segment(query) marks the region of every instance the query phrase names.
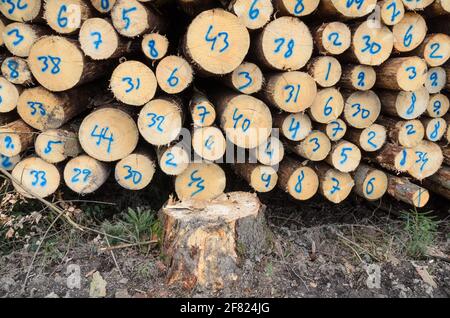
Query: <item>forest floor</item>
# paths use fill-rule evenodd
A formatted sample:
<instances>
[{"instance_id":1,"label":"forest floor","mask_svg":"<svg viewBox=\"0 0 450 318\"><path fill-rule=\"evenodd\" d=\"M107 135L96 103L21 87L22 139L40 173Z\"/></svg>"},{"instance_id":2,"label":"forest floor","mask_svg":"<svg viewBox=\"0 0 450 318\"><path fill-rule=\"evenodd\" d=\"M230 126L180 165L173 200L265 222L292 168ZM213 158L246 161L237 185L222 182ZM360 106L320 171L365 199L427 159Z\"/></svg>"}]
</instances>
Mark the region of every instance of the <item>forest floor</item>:
<instances>
[{"instance_id":1,"label":"forest floor","mask_svg":"<svg viewBox=\"0 0 450 318\"><path fill-rule=\"evenodd\" d=\"M279 191L259 197L267 207L267 221L274 234L273 247L257 261L248 260L242 264L242 274L235 284L215 293L199 289L188 291L179 286L168 286L165 278L167 269L159 253L158 243L153 243L161 233L155 212L162 203L160 194L154 193L120 195L112 202L106 202L105 198L78 198L63 201L56 196L52 201L63 209L79 224L86 227L82 233L42 205L32 201L22 202L10 190L4 190L1 203L0 228L0 297L211 297L450 297L450 227L448 202L437 199L431 204L434 211L430 214L417 213L393 202L367 203L352 195L341 205L332 205L319 197L307 202L295 202ZM124 244L135 244L131 248Z\"/></svg>"}]
</instances>

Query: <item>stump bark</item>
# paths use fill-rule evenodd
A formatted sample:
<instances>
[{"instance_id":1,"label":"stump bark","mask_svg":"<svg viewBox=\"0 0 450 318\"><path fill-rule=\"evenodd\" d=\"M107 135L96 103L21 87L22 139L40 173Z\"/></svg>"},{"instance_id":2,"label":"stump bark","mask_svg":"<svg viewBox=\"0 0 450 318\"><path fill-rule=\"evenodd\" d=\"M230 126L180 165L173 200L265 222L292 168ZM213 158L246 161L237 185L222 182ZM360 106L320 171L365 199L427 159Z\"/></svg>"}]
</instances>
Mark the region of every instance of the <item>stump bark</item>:
<instances>
[{"instance_id":1,"label":"stump bark","mask_svg":"<svg viewBox=\"0 0 450 318\"><path fill-rule=\"evenodd\" d=\"M222 195L213 201L201 201L189 200L182 202L174 202L170 199L160 212L160 216L163 226L163 253L166 257L166 262L169 267L167 280L169 284L180 283L187 289L192 289L196 287L217 290L221 289L238 280L241 271L240 267L245 259L255 259L267 248L269 235L264 216L265 206L260 203L256 195L243 192L235 192Z\"/></svg>"}]
</instances>

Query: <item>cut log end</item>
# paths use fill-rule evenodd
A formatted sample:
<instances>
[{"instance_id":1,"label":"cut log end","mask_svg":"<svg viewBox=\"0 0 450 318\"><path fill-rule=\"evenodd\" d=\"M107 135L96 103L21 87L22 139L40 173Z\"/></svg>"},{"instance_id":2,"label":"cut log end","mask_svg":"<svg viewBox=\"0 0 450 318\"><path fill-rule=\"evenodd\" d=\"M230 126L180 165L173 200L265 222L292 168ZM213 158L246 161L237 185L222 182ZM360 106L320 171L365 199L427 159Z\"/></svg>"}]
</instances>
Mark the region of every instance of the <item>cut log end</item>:
<instances>
[{"instance_id":1,"label":"cut log end","mask_svg":"<svg viewBox=\"0 0 450 318\"><path fill-rule=\"evenodd\" d=\"M59 170L52 164L46 162L40 158L30 157L19 162L12 171L13 185L17 192L27 198L32 198L36 197L43 198L47 197L53 194L59 187L61 178Z\"/></svg>"},{"instance_id":2,"label":"cut log end","mask_svg":"<svg viewBox=\"0 0 450 318\"><path fill-rule=\"evenodd\" d=\"M269 192L274 189L276 185L278 180L278 176L276 170L272 167L258 164L242 163L233 165L233 168L237 174L243 177L256 192L264 193Z\"/></svg>"},{"instance_id":3,"label":"cut log end","mask_svg":"<svg viewBox=\"0 0 450 318\"><path fill-rule=\"evenodd\" d=\"M387 191L388 183L388 178L385 172L373 168L367 165L361 164L357 169L353 175L355 181L355 185L354 189L357 194L362 197L368 200L372 201L380 199Z\"/></svg>"},{"instance_id":4,"label":"cut log end","mask_svg":"<svg viewBox=\"0 0 450 318\"><path fill-rule=\"evenodd\" d=\"M82 22L93 15L91 8L88 4L80 0L46 0L45 5L44 18L49 26L58 33L65 34L70 34L76 32L81 26Z\"/></svg>"},{"instance_id":5,"label":"cut log end","mask_svg":"<svg viewBox=\"0 0 450 318\"><path fill-rule=\"evenodd\" d=\"M99 18L93 18L85 21L81 27L79 34L79 40L81 48L86 55L95 60L104 60L113 57L119 47L119 37L113 26L107 20Z\"/></svg>"},{"instance_id":6,"label":"cut log end","mask_svg":"<svg viewBox=\"0 0 450 318\"><path fill-rule=\"evenodd\" d=\"M286 138L293 141L299 141L304 139L311 133L312 127L312 123L308 115L303 113L295 113L291 114L286 113L274 114L274 126L280 129L280 133Z\"/></svg>"},{"instance_id":7,"label":"cut log end","mask_svg":"<svg viewBox=\"0 0 450 318\"><path fill-rule=\"evenodd\" d=\"M403 4L402 0L388 0L386 1L382 1L378 4L380 4L380 15L382 20L385 25L389 25L390 26L398 24L403 18L405 13L405 8Z\"/></svg>"},{"instance_id":8,"label":"cut log end","mask_svg":"<svg viewBox=\"0 0 450 318\"><path fill-rule=\"evenodd\" d=\"M278 173L279 179L278 184L281 189L290 194L290 196L297 200L303 201L312 198L317 193L319 186L319 179L316 172L309 167L305 166L298 161L290 158L287 158L281 162Z\"/></svg>"},{"instance_id":9,"label":"cut log end","mask_svg":"<svg viewBox=\"0 0 450 318\"><path fill-rule=\"evenodd\" d=\"M278 138L271 136L268 140L257 147L256 152L256 157L258 161L264 165L273 166L279 164L283 160L285 153L284 147L282 143Z\"/></svg>"},{"instance_id":10,"label":"cut log end","mask_svg":"<svg viewBox=\"0 0 450 318\"><path fill-rule=\"evenodd\" d=\"M411 12L406 12L403 18L400 22L393 26L394 44L395 50L402 53L411 51L418 47L424 40L427 33L427 25L425 20L419 13Z\"/></svg>"},{"instance_id":11,"label":"cut log end","mask_svg":"<svg viewBox=\"0 0 450 318\"><path fill-rule=\"evenodd\" d=\"M94 8L101 13L107 13L111 11L116 2L116 0L90 0L91 3Z\"/></svg>"},{"instance_id":12,"label":"cut log end","mask_svg":"<svg viewBox=\"0 0 450 318\"><path fill-rule=\"evenodd\" d=\"M2 32L3 36L3 40L6 47L13 55L24 58L28 56L31 48L34 43L38 38L38 35L32 25L21 23L16 22L7 25Z\"/></svg>"},{"instance_id":13,"label":"cut log end","mask_svg":"<svg viewBox=\"0 0 450 318\"><path fill-rule=\"evenodd\" d=\"M21 161L21 156L19 155L11 157L6 156L2 154L0 154L0 167L5 170L8 171L12 171L17 164Z\"/></svg>"},{"instance_id":14,"label":"cut log end","mask_svg":"<svg viewBox=\"0 0 450 318\"><path fill-rule=\"evenodd\" d=\"M337 119L342 114L344 107L344 100L342 94L335 88L327 88L321 90L317 93L316 97L312 105L308 110L309 115L313 120L317 122L326 124Z\"/></svg>"},{"instance_id":15,"label":"cut log end","mask_svg":"<svg viewBox=\"0 0 450 318\"><path fill-rule=\"evenodd\" d=\"M39 134L35 141L35 150L37 155L46 161L50 163L59 163L65 160L69 157L74 157L78 155L82 150L78 140L77 134L74 132L62 129L49 129Z\"/></svg>"},{"instance_id":16,"label":"cut log end","mask_svg":"<svg viewBox=\"0 0 450 318\"><path fill-rule=\"evenodd\" d=\"M361 152L358 146L345 140L341 140L333 146L327 159L328 163L338 170L342 172L350 172L355 170L358 166L361 160Z\"/></svg>"},{"instance_id":17,"label":"cut log end","mask_svg":"<svg viewBox=\"0 0 450 318\"><path fill-rule=\"evenodd\" d=\"M26 6L22 3L21 8L16 8L15 2L3 2L0 6L0 10L3 15L8 19L14 21L21 22L25 22L34 20L38 17L44 3L42 0L36 0L34 1L27 1Z\"/></svg>"},{"instance_id":18,"label":"cut log end","mask_svg":"<svg viewBox=\"0 0 450 318\"><path fill-rule=\"evenodd\" d=\"M317 57L311 60L308 64L308 70L309 74L313 77L317 84L323 87L329 87L333 86L340 80L342 72L341 65L339 61L335 57L327 56L323 56L321 57Z\"/></svg>"},{"instance_id":19,"label":"cut log end","mask_svg":"<svg viewBox=\"0 0 450 318\"><path fill-rule=\"evenodd\" d=\"M33 144L34 136L35 131L22 120L19 119L0 127L0 154L10 157L16 156L25 151L29 147Z\"/></svg>"},{"instance_id":20,"label":"cut log end","mask_svg":"<svg viewBox=\"0 0 450 318\"><path fill-rule=\"evenodd\" d=\"M378 117L381 111L381 104L380 100L377 95L372 91L358 91L351 94L346 100L344 108L344 117L348 125L356 128L361 129L366 128L372 125Z\"/></svg>"},{"instance_id":21,"label":"cut log end","mask_svg":"<svg viewBox=\"0 0 450 318\"><path fill-rule=\"evenodd\" d=\"M320 184L319 190L322 196L331 202L336 204L340 203L346 199L350 194L355 184L353 179L349 173L342 172L332 168L326 164L323 163L319 163L313 166L315 170L319 176Z\"/></svg>"},{"instance_id":22,"label":"cut log end","mask_svg":"<svg viewBox=\"0 0 450 318\"><path fill-rule=\"evenodd\" d=\"M167 54L169 46L169 42L166 36L158 33L149 33L144 36L142 40L141 46L142 50L146 57L152 60L159 60L163 58Z\"/></svg>"},{"instance_id":23,"label":"cut log end","mask_svg":"<svg viewBox=\"0 0 450 318\"><path fill-rule=\"evenodd\" d=\"M328 137L323 132L315 130L310 133L304 140L298 143L288 143L289 148L299 155L306 159L313 161L321 161L325 159L328 155L331 149L331 143Z\"/></svg>"},{"instance_id":24,"label":"cut log end","mask_svg":"<svg viewBox=\"0 0 450 318\"><path fill-rule=\"evenodd\" d=\"M180 145L173 145L175 146L163 147L158 151L159 166L165 174L173 176L178 175L185 171L189 165L190 161L190 157L188 153L185 148Z\"/></svg>"},{"instance_id":25,"label":"cut log end","mask_svg":"<svg viewBox=\"0 0 450 318\"><path fill-rule=\"evenodd\" d=\"M345 122L341 119L337 119L333 121L332 121L326 125L325 130L326 134L330 140L331 141L337 141L343 138L345 135L347 131L347 126Z\"/></svg>"},{"instance_id":26,"label":"cut log end","mask_svg":"<svg viewBox=\"0 0 450 318\"><path fill-rule=\"evenodd\" d=\"M429 117L435 118L439 118L442 117L447 114L448 111L450 107L450 103L449 99L446 95L442 94L435 94L430 96L426 113Z\"/></svg>"},{"instance_id":27,"label":"cut log end","mask_svg":"<svg viewBox=\"0 0 450 318\"><path fill-rule=\"evenodd\" d=\"M392 196L398 200L414 206L419 208L424 207L427 203L430 196L428 190L410 182L407 178L400 178L392 175L388 175L388 188L387 192Z\"/></svg>"},{"instance_id":28,"label":"cut log end","mask_svg":"<svg viewBox=\"0 0 450 318\"><path fill-rule=\"evenodd\" d=\"M434 142L436 142L442 139L447 131L447 122L442 118L434 118L430 119L424 119L423 121L425 129L425 135L428 140Z\"/></svg>"},{"instance_id":29,"label":"cut log end","mask_svg":"<svg viewBox=\"0 0 450 318\"><path fill-rule=\"evenodd\" d=\"M160 88L165 92L169 94L175 94L179 93L183 91L192 83L193 79L193 71L190 65L186 60L181 57L172 55L164 58L158 63L156 70L156 77Z\"/></svg>"},{"instance_id":30,"label":"cut log end","mask_svg":"<svg viewBox=\"0 0 450 318\"><path fill-rule=\"evenodd\" d=\"M375 84L376 80L376 73L373 67L365 65L344 65L340 84L345 88L352 90L357 90L366 91L372 89Z\"/></svg>"},{"instance_id":31,"label":"cut log end","mask_svg":"<svg viewBox=\"0 0 450 318\"><path fill-rule=\"evenodd\" d=\"M194 129L192 136L192 147L194 150L200 157L210 161L214 161L222 158L225 153L226 149L226 141L224 136L221 130L215 127L212 126L208 127L201 127Z\"/></svg>"},{"instance_id":32,"label":"cut log end","mask_svg":"<svg viewBox=\"0 0 450 318\"><path fill-rule=\"evenodd\" d=\"M339 22L332 22L321 25L323 26L319 27L315 34L315 40L321 53L326 53L334 55L338 55L343 53L350 47L351 43L351 32L349 27L345 23Z\"/></svg>"},{"instance_id":33,"label":"cut log end","mask_svg":"<svg viewBox=\"0 0 450 318\"><path fill-rule=\"evenodd\" d=\"M231 11L237 15L242 22L248 29L253 30L259 29L263 27L270 21L272 14L274 10L271 0L261 0L254 2L243 0L232 1L231 7Z\"/></svg>"},{"instance_id":34,"label":"cut log end","mask_svg":"<svg viewBox=\"0 0 450 318\"><path fill-rule=\"evenodd\" d=\"M378 27L372 25L370 20L359 25L353 35L352 44L353 53L361 64L374 66L379 65L386 61L389 57L393 49L394 41L393 35L389 28L383 25Z\"/></svg>"},{"instance_id":35,"label":"cut log end","mask_svg":"<svg viewBox=\"0 0 450 318\"><path fill-rule=\"evenodd\" d=\"M438 93L445 87L446 83L446 72L444 68L440 67L433 67L428 70L425 85L426 88L430 94L434 94Z\"/></svg>"},{"instance_id":36,"label":"cut log end","mask_svg":"<svg viewBox=\"0 0 450 318\"><path fill-rule=\"evenodd\" d=\"M233 89L241 93L248 94L253 94L258 92L262 89L264 78L261 70L256 64L248 62L244 62L230 74L229 78L227 78L227 84Z\"/></svg>"},{"instance_id":37,"label":"cut log end","mask_svg":"<svg viewBox=\"0 0 450 318\"><path fill-rule=\"evenodd\" d=\"M16 109L19 98L21 91L19 88L3 77L0 77L0 101L1 99L0 107L0 113L7 113Z\"/></svg>"},{"instance_id":38,"label":"cut log end","mask_svg":"<svg viewBox=\"0 0 450 318\"><path fill-rule=\"evenodd\" d=\"M64 180L66 185L73 191L80 194L88 194L96 191L105 183L110 173L110 169L108 165L86 155L81 155L70 160L66 165L64 169Z\"/></svg>"},{"instance_id":39,"label":"cut log end","mask_svg":"<svg viewBox=\"0 0 450 318\"><path fill-rule=\"evenodd\" d=\"M205 95L199 92L195 92L190 102L190 108L192 120L195 127L200 127L211 126L215 122L216 116L216 112L214 106L208 99Z\"/></svg>"},{"instance_id":40,"label":"cut log end","mask_svg":"<svg viewBox=\"0 0 450 318\"><path fill-rule=\"evenodd\" d=\"M431 176L437 172L441 166L443 161L443 154L441 148L436 144L432 142L423 140L418 146L413 148L414 155L413 156L414 160L413 164L409 167L408 172L411 176L418 180L421 180L430 176Z\"/></svg>"},{"instance_id":41,"label":"cut log end","mask_svg":"<svg viewBox=\"0 0 450 318\"><path fill-rule=\"evenodd\" d=\"M388 60L381 66L377 70L377 77L376 86L380 88L395 90L414 91L420 89L423 85L425 83L428 69L424 60L416 56L412 57L392 58Z\"/></svg>"},{"instance_id":42,"label":"cut log end","mask_svg":"<svg viewBox=\"0 0 450 318\"><path fill-rule=\"evenodd\" d=\"M1 71L3 76L9 81L14 84L23 85L27 85L32 84L33 80L28 64L24 59L17 57L7 57L3 62L1 66Z\"/></svg>"},{"instance_id":43,"label":"cut log end","mask_svg":"<svg viewBox=\"0 0 450 318\"><path fill-rule=\"evenodd\" d=\"M119 185L128 190L141 190L148 186L152 180L156 170L156 166L154 161L148 153L144 152L136 152L124 158L117 163L115 167L115 179Z\"/></svg>"}]
</instances>

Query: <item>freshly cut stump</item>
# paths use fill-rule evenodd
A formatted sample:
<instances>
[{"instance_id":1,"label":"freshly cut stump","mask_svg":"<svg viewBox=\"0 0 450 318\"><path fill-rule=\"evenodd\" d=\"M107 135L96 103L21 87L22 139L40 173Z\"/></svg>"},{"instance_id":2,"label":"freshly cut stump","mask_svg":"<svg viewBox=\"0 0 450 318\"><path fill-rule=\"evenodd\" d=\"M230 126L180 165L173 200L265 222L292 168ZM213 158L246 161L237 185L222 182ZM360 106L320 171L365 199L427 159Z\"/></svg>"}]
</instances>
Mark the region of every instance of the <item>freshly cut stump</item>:
<instances>
[{"instance_id":1,"label":"freshly cut stump","mask_svg":"<svg viewBox=\"0 0 450 318\"><path fill-rule=\"evenodd\" d=\"M245 259L253 259L266 250L267 246L269 233L265 221L264 214L265 206L261 204L256 195L244 192L234 192L225 194L212 201L203 201L189 200L181 202L174 202L170 199L160 212L160 218L162 222L164 231L163 238L163 253L166 257L166 263L169 267L168 284L181 283L186 289L201 288L219 290L237 281L241 273L241 266Z\"/></svg>"}]
</instances>

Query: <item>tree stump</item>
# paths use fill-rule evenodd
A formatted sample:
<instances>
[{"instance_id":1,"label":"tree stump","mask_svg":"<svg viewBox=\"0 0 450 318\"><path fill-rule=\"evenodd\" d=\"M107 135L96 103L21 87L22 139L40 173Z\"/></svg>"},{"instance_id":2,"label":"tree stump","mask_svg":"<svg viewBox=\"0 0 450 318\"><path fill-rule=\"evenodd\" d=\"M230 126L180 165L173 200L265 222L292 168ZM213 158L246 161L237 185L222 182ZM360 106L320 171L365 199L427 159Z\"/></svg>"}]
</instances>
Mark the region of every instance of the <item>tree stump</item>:
<instances>
[{"instance_id":1,"label":"tree stump","mask_svg":"<svg viewBox=\"0 0 450 318\"><path fill-rule=\"evenodd\" d=\"M162 222L164 231L163 238L163 253L166 257L166 262L169 266L168 279L168 284L181 283L187 290L196 287L218 290L236 281L240 276L240 266L246 258L254 259L267 248L269 231L266 226L264 215L265 206L261 204L256 196L246 192L234 192L222 195L213 201L200 201L190 200L182 202L174 202L170 199L160 212L160 218Z\"/></svg>"}]
</instances>

